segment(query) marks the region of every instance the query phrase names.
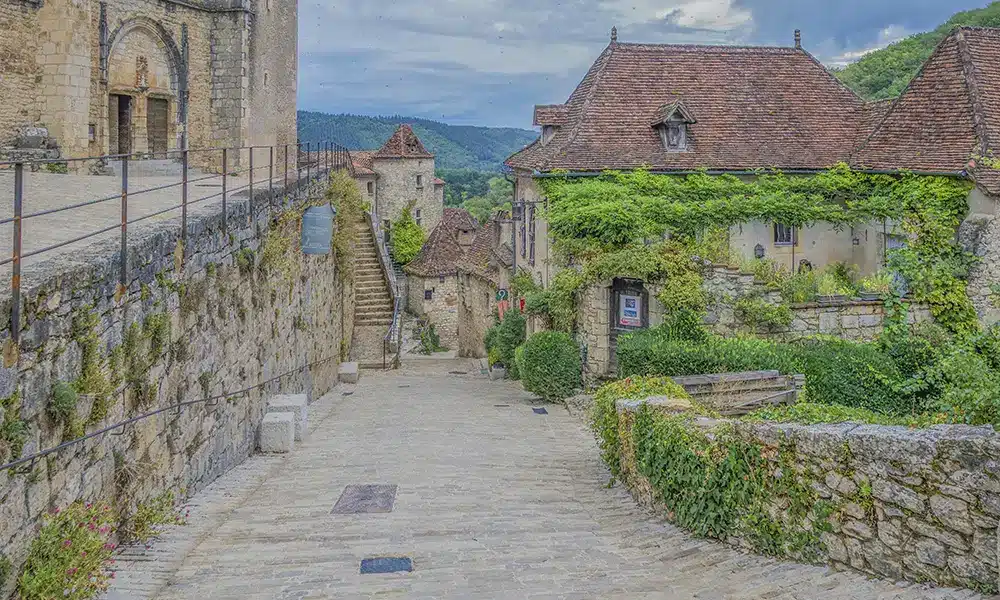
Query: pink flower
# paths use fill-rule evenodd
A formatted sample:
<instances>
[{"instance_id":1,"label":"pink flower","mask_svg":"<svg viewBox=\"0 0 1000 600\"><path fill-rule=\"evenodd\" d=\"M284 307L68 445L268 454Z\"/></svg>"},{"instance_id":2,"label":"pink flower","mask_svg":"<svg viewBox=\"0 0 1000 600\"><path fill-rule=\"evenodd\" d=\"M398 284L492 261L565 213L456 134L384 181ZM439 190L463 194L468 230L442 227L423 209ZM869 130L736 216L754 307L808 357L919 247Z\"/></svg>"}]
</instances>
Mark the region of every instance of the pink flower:
<instances>
[{"instance_id":1,"label":"pink flower","mask_svg":"<svg viewBox=\"0 0 1000 600\"><path fill-rule=\"evenodd\" d=\"M82 551L84 552L81 552L81 557L85 557L87 556L87 552L86 551Z\"/></svg>"},{"instance_id":2,"label":"pink flower","mask_svg":"<svg viewBox=\"0 0 1000 600\"><path fill-rule=\"evenodd\" d=\"M89 529L93 531L94 530L96 530L96 527L94 523L90 523L88 526Z\"/></svg>"},{"instance_id":3,"label":"pink flower","mask_svg":"<svg viewBox=\"0 0 1000 600\"><path fill-rule=\"evenodd\" d=\"M59 514L61 511L62 510L58 507L56 507L53 512L53 514Z\"/></svg>"},{"instance_id":4,"label":"pink flower","mask_svg":"<svg viewBox=\"0 0 1000 600\"><path fill-rule=\"evenodd\" d=\"M103 545L103 548L106 550L112 550L114 549L114 545L110 543L107 543Z\"/></svg>"},{"instance_id":5,"label":"pink flower","mask_svg":"<svg viewBox=\"0 0 1000 600\"><path fill-rule=\"evenodd\" d=\"M85 507L88 509L91 509L93 505L91 504L93 503L86 503Z\"/></svg>"},{"instance_id":6,"label":"pink flower","mask_svg":"<svg viewBox=\"0 0 1000 600\"><path fill-rule=\"evenodd\" d=\"M110 578L113 579L115 579L115 573L113 570L110 574Z\"/></svg>"},{"instance_id":7,"label":"pink flower","mask_svg":"<svg viewBox=\"0 0 1000 600\"><path fill-rule=\"evenodd\" d=\"M70 539L66 539L63 543L64 548L65 547L68 547L72 545L72 541Z\"/></svg>"},{"instance_id":8,"label":"pink flower","mask_svg":"<svg viewBox=\"0 0 1000 600\"><path fill-rule=\"evenodd\" d=\"M78 569L74 567L67 570L67 574L71 576L77 574L75 573L79 570Z\"/></svg>"}]
</instances>

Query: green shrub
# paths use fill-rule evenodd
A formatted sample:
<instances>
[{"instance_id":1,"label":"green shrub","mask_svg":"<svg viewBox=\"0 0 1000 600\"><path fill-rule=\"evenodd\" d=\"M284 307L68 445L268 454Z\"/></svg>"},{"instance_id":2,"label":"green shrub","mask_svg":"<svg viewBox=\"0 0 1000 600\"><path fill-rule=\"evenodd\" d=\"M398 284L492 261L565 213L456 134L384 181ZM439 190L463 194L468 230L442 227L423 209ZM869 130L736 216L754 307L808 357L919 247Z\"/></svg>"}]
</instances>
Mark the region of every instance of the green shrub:
<instances>
[{"instance_id":1,"label":"green shrub","mask_svg":"<svg viewBox=\"0 0 1000 600\"><path fill-rule=\"evenodd\" d=\"M930 378L942 389L935 408L949 415L955 421L976 425L985 424L1000 424L1000 377L996 371L991 368L986 358L965 347L957 347L939 361L930 372Z\"/></svg>"},{"instance_id":2,"label":"green shrub","mask_svg":"<svg viewBox=\"0 0 1000 600\"><path fill-rule=\"evenodd\" d=\"M811 302L815 301L818 291L818 283L816 274L812 271L807 271L792 275L783 281L780 286L782 296L786 302L797 304Z\"/></svg>"},{"instance_id":3,"label":"green shrub","mask_svg":"<svg viewBox=\"0 0 1000 600\"><path fill-rule=\"evenodd\" d=\"M929 373L942 357L952 342L950 333L942 327L931 323L922 323L912 327L888 327L881 335L878 341L881 351L893 362L904 378L904 382L900 392L910 397L912 406L918 411L932 409L936 399L941 393L941 388Z\"/></svg>"},{"instance_id":4,"label":"green shrub","mask_svg":"<svg viewBox=\"0 0 1000 600\"><path fill-rule=\"evenodd\" d=\"M484 340L492 364L498 364L507 368L509 376L514 379L518 379L519 375L515 358L515 351L517 347L523 344L526 338L526 321L523 315L515 310L510 310L505 313L503 320L487 331Z\"/></svg>"},{"instance_id":5,"label":"green shrub","mask_svg":"<svg viewBox=\"0 0 1000 600\"><path fill-rule=\"evenodd\" d=\"M549 401L560 401L571 396L582 385L582 368L580 350L575 341L566 333L548 331L538 333L529 338L521 349L521 360L517 361L521 378L523 379L525 389Z\"/></svg>"},{"instance_id":6,"label":"green shrub","mask_svg":"<svg viewBox=\"0 0 1000 600\"><path fill-rule=\"evenodd\" d=\"M661 329L666 336L670 339L695 342L705 342L710 336L703 323L702 313L691 310L682 309L673 312L665 316Z\"/></svg>"},{"instance_id":7,"label":"green shrub","mask_svg":"<svg viewBox=\"0 0 1000 600\"><path fill-rule=\"evenodd\" d=\"M806 394L810 402L825 404L838 404L855 408L863 408L890 415L903 415L921 412L920 407L913 406L911 398L900 392L905 379L893 362L874 344L858 343L835 339L815 339L799 342L798 346L803 372L806 376Z\"/></svg>"},{"instance_id":8,"label":"green shrub","mask_svg":"<svg viewBox=\"0 0 1000 600\"><path fill-rule=\"evenodd\" d=\"M811 403L800 403L793 405L763 408L743 417L743 420L754 421L790 422L803 424L838 423L849 422L867 424L925 427L950 422L946 414L924 414L912 416L890 416L860 408L852 408L843 406Z\"/></svg>"},{"instance_id":9,"label":"green shrub","mask_svg":"<svg viewBox=\"0 0 1000 600\"><path fill-rule=\"evenodd\" d=\"M527 295L525 299L525 313L531 315L548 315L550 312L550 299L553 295L549 290L532 292Z\"/></svg>"},{"instance_id":10,"label":"green shrub","mask_svg":"<svg viewBox=\"0 0 1000 600\"><path fill-rule=\"evenodd\" d=\"M412 261L420 251L426 240L426 235L421 226L417 224L412 215L412 210L415 203L411 202L406 208L399 220L391 225L390 242L392 258L398 263L405 265Z\"/></svg>"},{"instance_id":11,"label":"green shrub","mask_svg":"<svg viewBox=\"0 0 1000 600\"><path fill-rule=\"evenodd\" d=\"M666 396L674 398L688 398L689 396L683 388L670 379L663 377L631 377L604 385L595 393L594 406L591 416L591 427L598 440L604 461L610 469L613 479L620 478L620 456L621 442L619 436L619 424L616 403L619 399L633 400L647 398L653 396Z\"/></svg>"},{"instance_id":12,"label":"green shrub","mask_svg":"<svg viewBox=\"0 0 1000 600\"><path fill-rule=\"evenodd\" d=\"M419 338L420 344L418 348L418 352L424 355L430 355L436 352L447 351L446 347L442 346L439 335L437 333L433 324L430 324L425 327L422 327L419 332Z\"/></svg>"},{"instance_id":13,"label":"green shrub","mask_svg":"<svg viewBox=\"0 0 1000 600\"><path fill-rule=\"evenodd\" d=\"M53 387L51 399L47 409L48 414L54 420L60 423L67 423L76 413L76 409L78 401L78 395L73 386L65 382L57 382Z\"/></svg>"},{"instance_id":14,"label":"green shrub","mask_svg":"<svg viewBox=\"0 0 1000 600\"><path fill-rule=\"evenodd\" d=\"M772 329L789 327L794 319L794 314L788 305L781 304L773 304L761 298L755 297L744 297L737 301L734 308L736 316L748 327L754 331L761 327Z\"/></svg>"},{"instance_id":15,"label":"green shrub","mask_svg":"<svg viewBox=\"0 0 1000 600\"><path fill-rule=\"evenodd\" d=\"M789 346L755 338L723 338L710 336L703 343L673 339L669 331L663 327L635 333L619 339L617 351L619 375L623 377L640 375L679 376L699 374L764 370L777 370L786 374L800 373L798 356Z\"/></svg>"},{"instance_id":16,"label":"green shrub","mask_svg":"<svg viewBox=\"0 0 1000 600\"><path fill-rule=\"evenodd\" d=\"M108 588L109 572L105 570L114 550L114 546L110 541L114 533L115 516L108 505L101 506L77 502L62 510L46 514L37 538L31 544L28 556L18 583L18 595L23 600L48 600L54 598L68 598L72 600L85 600L95 597Z\"/></svg>"}]
</instances>

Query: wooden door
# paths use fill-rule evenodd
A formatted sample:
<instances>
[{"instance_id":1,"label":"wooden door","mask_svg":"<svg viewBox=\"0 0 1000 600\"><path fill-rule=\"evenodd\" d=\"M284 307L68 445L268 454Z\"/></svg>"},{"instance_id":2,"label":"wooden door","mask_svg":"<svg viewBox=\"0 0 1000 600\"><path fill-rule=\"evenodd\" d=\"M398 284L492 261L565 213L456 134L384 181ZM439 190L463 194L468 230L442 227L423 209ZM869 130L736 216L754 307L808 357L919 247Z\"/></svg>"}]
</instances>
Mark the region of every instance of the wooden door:
<instances>
[{"instance_id":1,"label":"wooden door","mask_svg":"<svg viewBox=\"0 0 1000 600\"><path fill-rule=\"evenodd\" d=\"M166 99L150 98L147 101L147 125L148 149L154 158L165 159L168 148L168 129L169 103Z\"/></svg>"}]
</instances>

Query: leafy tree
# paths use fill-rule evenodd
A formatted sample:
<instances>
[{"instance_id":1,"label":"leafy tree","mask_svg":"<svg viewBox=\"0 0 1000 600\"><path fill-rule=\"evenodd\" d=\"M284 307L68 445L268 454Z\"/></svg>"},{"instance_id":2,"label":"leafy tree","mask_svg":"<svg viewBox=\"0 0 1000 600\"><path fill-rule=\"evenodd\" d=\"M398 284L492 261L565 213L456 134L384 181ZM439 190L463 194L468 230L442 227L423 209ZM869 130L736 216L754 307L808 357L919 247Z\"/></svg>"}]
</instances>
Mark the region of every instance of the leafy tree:
<instances>
[{"instance_id":1,"label":"leafy tree","mask_svg":"<svg viewBox=\"0 0 1000 600\"><path fill-rule=\"evenodd\" d=\"M480 223L484 223L489 219L490 215L498 209L510 210L513 197L513 184L502 177L492 177L488 183L488 190L485 196L469 198L462 203L462 208L470 212Z\"/></svg>"},{"instance_id":2,"label":"leafy tree","mask_svg":"<svg viewBox=\"0 0 1000 600\"><path fill-rule=\"evenodd\" d=\"M1000 27L1000 2L994 2L984 8L957 13L946 22L933 31L910 36L883 49L869 53L858 61L836 72L837 77L861 96L868 99L885 99L900 95L941 41L955 28L961 26Z\"/></svg>"},{"instance_id":3,"label":"leafy tree","mask_svg":"<svg viewBox=\"0 0 1000 600\"><path fill-rule=\"evenodd\" d=\"M405 265L412 261L420 251L426 239L426 235L421 226L417 224L413 217L412 212L415 202L411 202L403 212L399 220L391 225L390 243L392 258L398 263Z\"/></svg>"}]
</instances>

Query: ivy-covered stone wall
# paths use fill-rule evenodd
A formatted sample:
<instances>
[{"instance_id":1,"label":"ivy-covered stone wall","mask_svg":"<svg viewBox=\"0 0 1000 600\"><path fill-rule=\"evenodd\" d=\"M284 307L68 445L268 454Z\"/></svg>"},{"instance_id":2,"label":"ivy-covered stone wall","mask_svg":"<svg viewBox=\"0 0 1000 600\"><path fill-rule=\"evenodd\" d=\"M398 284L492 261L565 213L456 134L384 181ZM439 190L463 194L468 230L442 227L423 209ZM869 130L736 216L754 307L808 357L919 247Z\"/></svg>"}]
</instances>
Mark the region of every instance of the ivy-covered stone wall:
<instances>
[{"instance_id":1,"label":"ivy-covered stone wall","mask_svg":"<svg viewBox=\"0 0 1000 600\"><path fill-rule=\"evenodd\" d=\"M300 250L301 211L288 203L322 196L327 183L319 181L255 198L253 219L246 196L230 199L227 231L223 231L221 214L192 214L186 247L180 243L179 219L138 228L129 237L129 281L123 295L118 292L117 239L90 247L74 256L62 255L31 268L23 301L19 352L7 341L0 383L0 465L151 410L243 389L317 361L324 361L260 390L233 396L212 406L202 404L161 414L126 427L122 436L104 434L21 468L0 471L0 555L7 560L6 582L0 582L0 597L7 597L43 512L78 500L111 502L125 514L138 503L168 490L190 495L253 454L267 399L277 392L323 395L335 384L342 353L350 346L354 312L350 277L344 278L336 255L306 256ZM0 302L0 315L10 315L10 296Z\"/></svg>"},{"instance_id":2,"label":"ivy-covered stone wall","mask_svg":"<svg viewBox=\"0 0 1000 600\"><path fill-rule=\"evenodd\" d=\"M766 498L762 507L742 506L724 528L713 524L708 533L728 543L754 551L831 564L883 577L961 586L995 593L998 580L997 548L1000 513L1000 438L991 427L941 425L925 429L850 424L808 425L722 421L702 418L689 420L683 427L695 432L683 439L723 440L724 447L707 450L697 442L688 450L671 447L670 452L691 452L707 461L706 451L730 467L724 456L748 456L747 482L767 488L767 494L748 493L755 498ZM640 503L660 506L662 498L650 465L635 462L640 438L633 436L642 402L619 401L621 477ZM726 498L723 489L691 491L708 500ZM692 521L682 506L666 506L665 514ZM686 496L674 485L669 492L679 499ZM788 518L797 508L804 511L802 518ZM664 485L686 479L670 478ZM670 437L671 444L682 438Z\"/></svg>"}]
</instances>

